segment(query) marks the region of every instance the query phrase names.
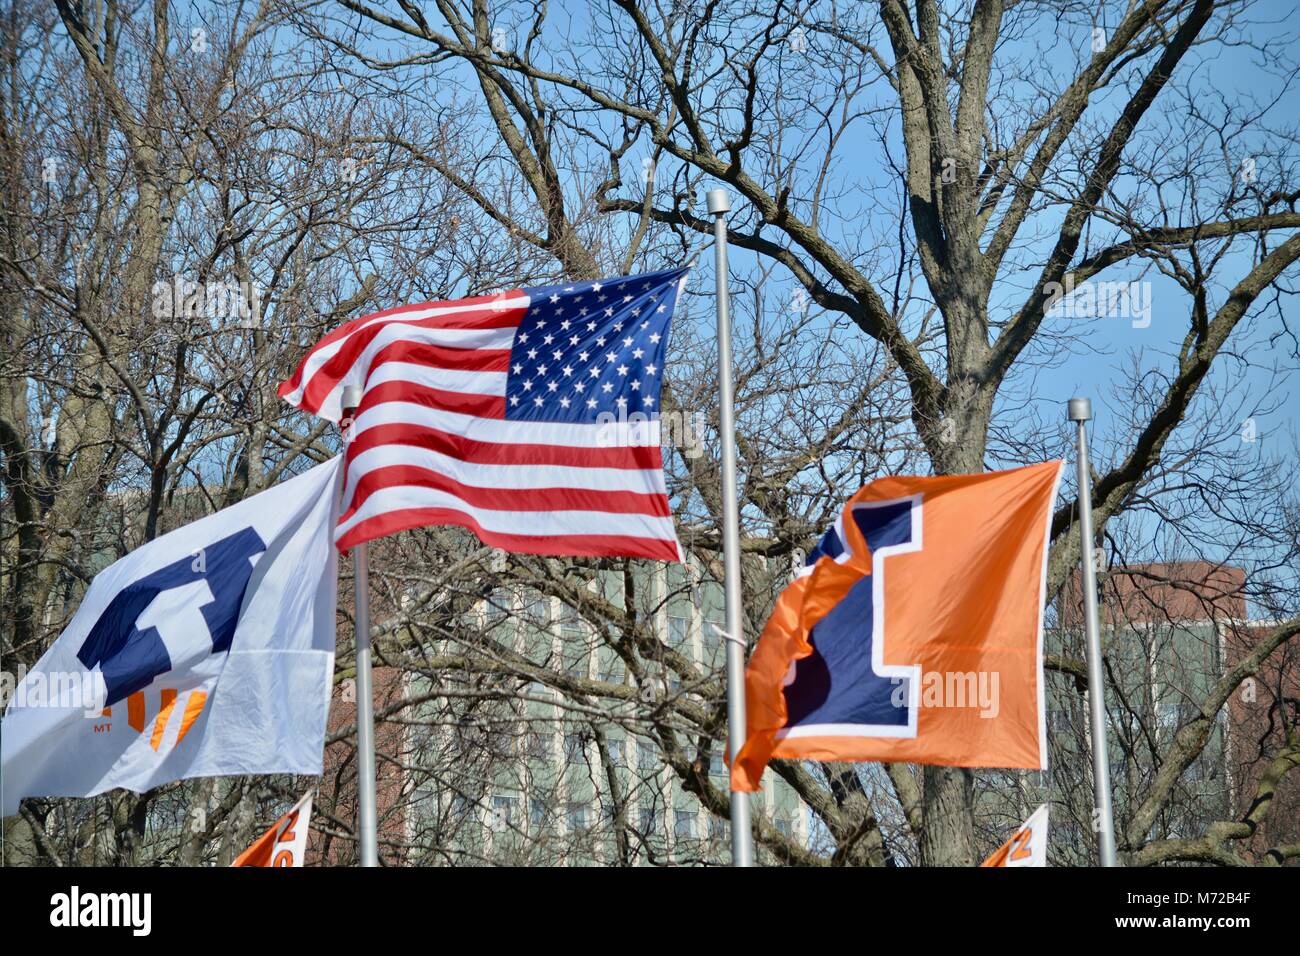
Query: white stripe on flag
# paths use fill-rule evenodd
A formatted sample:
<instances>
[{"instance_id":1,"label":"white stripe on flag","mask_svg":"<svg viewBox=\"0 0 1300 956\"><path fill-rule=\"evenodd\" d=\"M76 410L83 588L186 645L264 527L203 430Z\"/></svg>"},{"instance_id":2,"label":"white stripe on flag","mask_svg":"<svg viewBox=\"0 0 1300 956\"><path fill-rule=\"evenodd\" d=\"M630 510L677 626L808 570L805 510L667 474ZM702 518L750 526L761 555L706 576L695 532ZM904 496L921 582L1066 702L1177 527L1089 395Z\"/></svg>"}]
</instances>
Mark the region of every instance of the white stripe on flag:
<instances>
[{"instance_id":1,"label":"white stripe on flag","mask_svg":"<svg viewBox=\"0 0 1300 956\"><path fill-rule=\"evenodd\" d=\"M507 374L503 372L473 371L433 367L423 364L399 361L384 362L370 374L366 384L367 389L389 382L402 382L441 390L491 396L504 396L506 392Z\"/></svg>"},{"instance_id":2,"label":"white stripe on flag","mask_svg":"<svg viewBox=\"0 0 1300 956\"><path fill-rule=\"evenodd\" d=\"M365 474L388 466L407 466L426 469L465 485L485 489L526 490L531 489L576 489L598 491L623 491L640 494L665 493L660 469L630 469L549 465L507 465L467 462L432 450L411 446L385 444L365 451L348 463L347 482L342 499L346 506L351 503L356 485Z\"/></svg>"},{"instance_id":3,"label":"white stripe on flag","mask_svg":"<svg viewBox=\"0 0 1300 956\"><path fill-rule=\"evenodd\" d=\"M300 403L312 377L360 331L378 323L387 323L386 328L377 334L348 370L368 369L370 361L376 352L395 341L402 340L469 349L509 349L515 333L515 327L473 329L426 327L409 324L419 318L465 311L482 311L485 307L480 303L472 307L462 306L417 312L379 319L364 324L347 336L313 351L304 359L302 377L297 388L285 395L284 400L292 404ZM529 301L526 295L503 301L500 309L526 307Z\"/></svg>"},{"instance_id":4,"label":"white stripe on flag","mask_svg":"<svg viewBox=\"0 0 1300 956\"><path fill-rule=\"evenodd\" d=\"M598 448L619 447L617 437L620 433L617 423L566 423L489 419L403 402L386 402L367 410L357 418L354 424L354 441L366 430L384 425L403 425L411 427L426 427L484 442L517 445L547 445L578 448ZM655 419L627 427L646 437L636 445L658 446L661 440L660 421Z\"/></svg>"},{"instance_id":5,"label":"white stripe on flag","mask_svg":"<svg viewBox=\"0 0 1300 956\"><path fill-rule=\"evenodd\" d=\"M504 534L567 537L576 535L599 536L627 536L676 541L672 519L639 514L586 511L549 512L496 510L472 506L457 496L435 489L404 486L385 487L369 496L361 507L338 526L334 540L342 538L352 527L372 517L408 509L444 508L471 516L486 530Z\"/></svg>"}]
</instances>

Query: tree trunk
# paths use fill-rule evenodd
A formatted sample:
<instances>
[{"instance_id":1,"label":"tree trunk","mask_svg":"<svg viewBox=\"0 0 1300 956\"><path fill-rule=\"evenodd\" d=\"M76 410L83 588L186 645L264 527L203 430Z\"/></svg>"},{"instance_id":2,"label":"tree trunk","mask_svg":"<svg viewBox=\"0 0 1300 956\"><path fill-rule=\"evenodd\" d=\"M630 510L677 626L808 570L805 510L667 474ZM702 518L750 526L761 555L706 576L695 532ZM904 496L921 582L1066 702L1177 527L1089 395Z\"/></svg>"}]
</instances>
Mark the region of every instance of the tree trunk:
<instances>
[{"instance_id":1,"label":"tree trunk","mask_svg":"<svg viewBox=\"0 0 1300 956\"><path fill-rule=\"evenodd\" d=\"M979 376L965 371L980 368L986 352L982 339L966 338L966 348L959 349L950 341L950 377L944 418L926 438L936 474L974 474L982 471L992 404L991 390L978 385ZM928 866L972 866L977 862L974 831L974 772L966 768L928 766L924 768L922 803L923 827L920 837L920 862ZM983 315L974 320L963 314L952 326L964 329L983 327Z\"/></svg>"},{"instance_id":2,"label":"tree trunk","mask_svg":"<svg viewBox=\"0 0 1300 956\"><path fill-rule=\"evenodd\" d=\"M974 837L973 798L974 773L970 769L927 765L924 769L923 812L924 825L920 842L920 863L924 866L972 866L977 862Z\"/></svg>"}]
</instances>

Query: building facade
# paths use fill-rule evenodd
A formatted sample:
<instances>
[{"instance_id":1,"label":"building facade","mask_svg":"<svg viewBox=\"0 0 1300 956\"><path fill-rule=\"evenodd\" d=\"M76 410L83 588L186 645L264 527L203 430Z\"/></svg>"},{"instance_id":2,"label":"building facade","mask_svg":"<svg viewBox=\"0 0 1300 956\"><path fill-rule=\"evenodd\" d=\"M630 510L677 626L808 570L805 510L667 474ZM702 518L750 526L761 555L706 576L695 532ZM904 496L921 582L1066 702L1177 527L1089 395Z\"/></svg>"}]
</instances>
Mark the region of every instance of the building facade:
<instances>
[{"instance_id":1,"label":"building facade","mask_svg":"<svg viewBox=\"0 0 1300 956\"><path fill-rule=\"evenodd\" d=\"M529 588L497 588L474 609L473 624L524 659L563 673L580 688L561 695L541 681L524 684L511 699L485 703L480 695L467 698L461 707L449 696L426 702L429 713L458 714L455 720L423 730L412 749L423 766L436 766L453 753L463 756L442 780L431 774L409 799L408 824L411 845L428 845L419 830L431 826L444 836L444 860L429 862L574 865L597 864L718 864L730 861L728 820L706 808L664 760L662 745L644 714L658 703L703 708L714 706L724 667L722 592L715 583L692 580L690 569L658 564L639 573L637 616L652 628L666 652L690 663L686 668L640 661L641 675L632 674L617 652L577 610ZM809 824L806 807L774 773L754 804L777 829L801 845L807 845ZM714 739L692 741L692 757L705 767L711 784L726 791L728 776L721 733ZM625 585L621 571L594 572L587 588L621 607ZM414 678L409 687L413 699L437 692L437 681ZM582 696L581 687L593 688L589 699Z\"/></svg>"},{"instance_id":2,"label":"building facade","mask_svg":"<svg viewBox=\"0 0 1300 956\"><path fill-rule=\"evenodd\" d=\"M1249 621L1243 569L1199 562L1134 565L1109 569L1098 582L1102 638L1107 677L1108 753L1116 829L1122 834L1156 778L1180 729L1198 717L1223 676L1258 638L1264 623ZM1056 605L1056 626L1047 630L1049 770L996 776L1003 788L985 795L989 803L1005 804L1012 793L1016 804L1001 815L1008 821L1043 801L1052 803L1051 862L1072 866L1096 861L1087 684L1051 661L1084 661L1081 590L1077 575L1066 587ZM1252 798L1253 784L1285 739L1260 730L1270 705L1247 702L1254 681L1236 692L1217 713L1203 749L1177 781L1175 792L1146 835L1147 841L1197 838L1210 823L1240 818ZM1285 794L1280 814L1272 814L1274 822L1286 818Z\"/></svg>"}]
</instances>

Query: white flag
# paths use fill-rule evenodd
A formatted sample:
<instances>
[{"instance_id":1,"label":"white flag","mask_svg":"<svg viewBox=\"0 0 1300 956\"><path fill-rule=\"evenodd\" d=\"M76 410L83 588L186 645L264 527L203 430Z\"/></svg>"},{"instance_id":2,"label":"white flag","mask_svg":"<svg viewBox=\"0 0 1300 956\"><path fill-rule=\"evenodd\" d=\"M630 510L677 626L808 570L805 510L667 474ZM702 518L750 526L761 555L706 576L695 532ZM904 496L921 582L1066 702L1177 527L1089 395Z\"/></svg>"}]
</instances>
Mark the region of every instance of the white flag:
<instances>
[{"instance_id":1,"label":"white flag","mask_svg":"<svg viewBox=\"0 0 1300 956\"><path fill-rule=\"evenodd\" d=\"M331 533L337 520L339 457L296 477L139 547L96 576L69 625L32 670L19 680L0 726L0 815L14 814L25 796L91 796L119 786L136 792L188 777L262 773L320 774L333 666L337 572Z\"/></svg>"},{"instance_id":2,"label":"white flag","mask_svg":"<svg viewBox=\"0 0 1300 956\"><path fill-rule=\"evenodd\" d=\"M983 867L1045 867L1047 863L1047 851L1049 804L1043 804L1036 810L1013 836L980 865Z\"/></svg>"}]
</instances>

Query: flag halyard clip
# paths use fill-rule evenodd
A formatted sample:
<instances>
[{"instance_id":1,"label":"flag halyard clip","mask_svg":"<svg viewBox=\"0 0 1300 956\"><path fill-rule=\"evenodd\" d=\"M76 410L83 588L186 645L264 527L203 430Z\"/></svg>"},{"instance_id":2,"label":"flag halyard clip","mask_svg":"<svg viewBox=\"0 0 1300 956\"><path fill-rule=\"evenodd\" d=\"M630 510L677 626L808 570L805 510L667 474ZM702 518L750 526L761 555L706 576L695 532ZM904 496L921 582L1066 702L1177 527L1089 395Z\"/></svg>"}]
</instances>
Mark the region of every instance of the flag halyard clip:
<instances>
[{"instance_id":1,"label":"flag halyard clip","mask_svg":"<svg viewBox=\"0 0 1300 956\"><path fill-rule=\"evenodd\" d=\"M745 640L734 637L713 622L709 622L714 631L725 641L737 644L743 648L747 646Z\"/></svg>"}]
</instances>

